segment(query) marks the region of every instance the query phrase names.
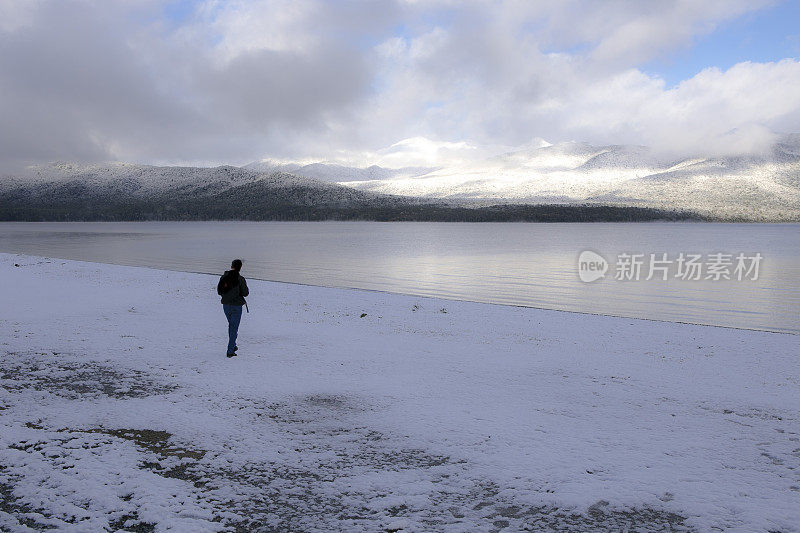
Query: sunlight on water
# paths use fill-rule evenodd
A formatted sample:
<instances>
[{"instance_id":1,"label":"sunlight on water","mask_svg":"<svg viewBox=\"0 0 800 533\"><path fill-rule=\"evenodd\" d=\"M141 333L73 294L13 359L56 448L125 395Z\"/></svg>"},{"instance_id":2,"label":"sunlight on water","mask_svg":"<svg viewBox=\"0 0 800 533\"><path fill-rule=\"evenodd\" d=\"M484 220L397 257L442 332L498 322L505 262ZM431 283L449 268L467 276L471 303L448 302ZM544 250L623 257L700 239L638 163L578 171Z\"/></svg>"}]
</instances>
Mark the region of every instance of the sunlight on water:
<instances>
[{"instance_id":1,"label":"sunlight on water","mask_svg":"<svg viewBox=\"0 0 800 533\"><path fill-rule=\"evenodd\" d=\"M0 251L216 274L225 270L233 256L245 259L244 275L253 278L338 287L349 287L448 298L655 319L800 333L800 224L697 224L693 223L587 224L501 224L333 222L163 222L145 223L0 223ZM615 281L615 258L622 252L676 256L680 253L760 253L763 257L758 280L665 280ZM586 249L599 253L611 263L605 279L586 284L578 278L577 257Z\"/></svg>"}]
</instances>

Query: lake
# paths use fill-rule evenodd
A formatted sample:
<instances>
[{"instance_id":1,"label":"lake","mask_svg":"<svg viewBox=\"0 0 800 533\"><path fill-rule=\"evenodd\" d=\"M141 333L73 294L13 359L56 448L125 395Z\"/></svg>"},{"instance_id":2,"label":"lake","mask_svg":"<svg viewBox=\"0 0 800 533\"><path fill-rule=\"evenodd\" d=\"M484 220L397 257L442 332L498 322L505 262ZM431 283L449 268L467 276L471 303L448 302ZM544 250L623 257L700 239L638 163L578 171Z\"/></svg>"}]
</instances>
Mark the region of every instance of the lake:
<instances>
[{"instance_id":1,"label":"lake","mask_svg":"<svg viewBox=\"0 0 800 533\"><path fill-rule=\"evenodd\" d=\"M800 224L615 223L390 223L368 222L133 222L129 223L0 223L0 251L42 256L216 274L221 274L235 256L245 260L243 274L249 278L335 287L345 287L502 304L793 333L800 334ZM597 254L582 265L584 272L607 265L605 276L590 282L581 281L578 257L587 250ZM685 268L691 255L697 271Z\"/></svg>"}]
</instances>

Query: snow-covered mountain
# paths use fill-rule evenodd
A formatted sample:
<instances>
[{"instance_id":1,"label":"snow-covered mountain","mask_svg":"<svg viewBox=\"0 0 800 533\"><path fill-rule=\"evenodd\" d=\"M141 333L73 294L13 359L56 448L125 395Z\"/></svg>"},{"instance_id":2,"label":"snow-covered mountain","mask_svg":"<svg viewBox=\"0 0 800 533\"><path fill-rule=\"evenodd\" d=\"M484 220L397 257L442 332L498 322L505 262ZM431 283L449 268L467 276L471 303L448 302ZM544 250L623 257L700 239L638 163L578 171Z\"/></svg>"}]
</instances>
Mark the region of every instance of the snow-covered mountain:
<instances>
[{"instance_id":1,"label":"snow-covered mountain","mask_svg":"<svg viewBox=\"0 0 800 533\"><path fill-rule=\"evenodd\" d=\"M386 195L276 170L265 172L229 166L210 168L184 167L163 167L127 164L85 165L70 163L57 163L32 168L27 175L0 179L0 220L323 220L328 219L347 220L506 221L615 221L697 219L693 214L640 208L593 206L472 206L454 205L435 200Z\"/></svg>"},{"instance_id":2,"label":"snow-covered mountain","mask_svg":"<svg viewBox=\"0 0 800 533\"><path fill-rule=\"evenodd\" d=\"M325 162L319 162L307 164L279 162L272 160L264 160L257 162L251 163L241 168L262 172L282 171L322 181L332 182L377 180L409 178L426 174L438 169L427 167L386 168L375 165L364 168Z\"/></svg>"},{"instance_id":3,"label":"snow-covered mountain","mask_svg":"<svg viewBox=\"0 0 800 533\"><path fill-rule=\"evenodd\" d=\"M140 197L155 195L174 190L197 191L214 187L216 192L259 181L266 181L275 186L293 186L304 185L326 189L337 188L332 184L281 171L261 172L233 166L203 167L161 166L143 165L123 163L85 164L58 162L50 164L29 167L27 174L0 181L0 188L7 189L14 186L40 187L61 185L70 183L83 186L89 190L102 191L111 188Z\"/></svg>"},{"instance_id":4,"label":"snow-covered mountain","mask_svg":"<svg viewBox=\"0 0 800 533\"><path fill-rule=\"evenodd\" d=\"M32 167L26 175L0 178L0 216L3 220L76 218L101 218L112 211L115 218L249 218L253 219L342 217L405 220L592 220L609 216L606 212L589 215L577 209L566 215L553 214L552 209L535 211L518 207L533 204L584 205L655 209L644 217L649 220L665 212L727 220L800 221L800 134L784 136L764 153L742 156L679 158L666 157L646 147L622 145L596 146L581 142L531 146L475 162L441 168L408 167L395 169L376 166L362 168L327 162L308 164L265 160L242 167L164 167L119 163L95 165L60 163ZM463 211L464 207L498 206L507 204L517 205L478 213ZM640 211L631 219L641 219ZM623 216L617 211L611 217Z\"/></svg>"},{"instance_id":5,"label":"snow-covered mountain","mask_svg":"<svg viewBox=\"0 0 800 533\"><path fill-rule=\"evenodd\" d=\"M275 219L326 216L363 208L390 205L398 199L278 171L266 173L228 166L210 168L190 167L164 167L118 163L97 165L85 165L70 163L55 163L30 168L26 175L0 179L0 219L5 220L190 219L220 218L225 219Z\"/></svg>"},{"instance_id":6,"label":"snow-covered mountain","mask_svg":"<svg viewBox=\"0 0 800 533\"><path fill-rule=\"evenodd\" d=\"M688 210L715 217L763 220L800 220L800 134L783 136L769 151L758 155L677 159L661 156L646 147L621 145L595 146L584 143L564 143L508 153L475 163L439 169L421 175L369 180L343 180L338 183L367 191L421 197L491 203L499 201L521 203L594 203Z\"/></svg>"}]
</instances>

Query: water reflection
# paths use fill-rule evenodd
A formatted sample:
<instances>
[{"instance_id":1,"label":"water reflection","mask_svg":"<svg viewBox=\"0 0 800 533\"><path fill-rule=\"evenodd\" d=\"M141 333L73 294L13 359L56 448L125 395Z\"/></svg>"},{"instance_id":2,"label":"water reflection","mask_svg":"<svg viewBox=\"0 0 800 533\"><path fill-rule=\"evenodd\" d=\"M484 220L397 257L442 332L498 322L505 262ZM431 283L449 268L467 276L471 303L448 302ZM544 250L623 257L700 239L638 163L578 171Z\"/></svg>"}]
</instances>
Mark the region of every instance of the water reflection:
<instances>
[{"instance_id":1,"label":"water reflection","mask_svg":"<svg viewBox=\"0 0 800 533\"><path fill-rule=\"evenodd\" d=\"M490 224L346 222L304 223L193 222L183 223L0 223L0 250L73 259L211 273L224 271L232 257L244 257L249 277L327 286L351 287L506 304L800 333L800 224L702 224L680 223L619 224ZM668 253L671 258L680 253L761 253L764 257L758 281L684 281L679 279L615 282L612 269L603 280L588 284L579 281L576 266L578 254L585 249L595 250L612 262L618 253Z\"/></svg>"}]
</instances>

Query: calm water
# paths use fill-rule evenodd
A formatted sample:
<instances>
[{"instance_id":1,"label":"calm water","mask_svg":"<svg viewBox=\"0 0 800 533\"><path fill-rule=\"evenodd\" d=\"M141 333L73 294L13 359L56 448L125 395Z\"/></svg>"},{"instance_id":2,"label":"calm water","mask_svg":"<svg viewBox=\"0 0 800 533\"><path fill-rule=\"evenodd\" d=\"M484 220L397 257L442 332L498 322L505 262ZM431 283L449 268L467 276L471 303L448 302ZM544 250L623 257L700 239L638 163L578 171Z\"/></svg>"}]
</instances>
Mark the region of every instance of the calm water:
<instances>
[{"instance_id":1,"label":"calm water","mask_svg":"<svg viewBox=\"0 0 800 533\"><path fill-rule=\"evenodd\" d=\"M0 223L0 251L208 273L222 273L233 257L243 257L247 277L318 285L372 289L402 293L605 314L800 333L800 224L698 224L694 223L586 224L523 224L324 222L231 222L145 223ZM675 278L674 264L667 280L614 280L619 253L646 253L642 276L646 278L649 255L667 253L667 259L676 260L679 253L762 254L757 280L690 281ZM578 278L578 254L586 248L602 254L610 264L605 278L589 284Z\"/></svg>"}]
</instances>

